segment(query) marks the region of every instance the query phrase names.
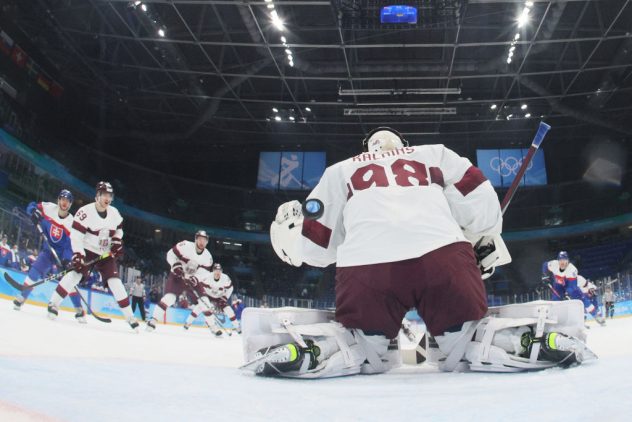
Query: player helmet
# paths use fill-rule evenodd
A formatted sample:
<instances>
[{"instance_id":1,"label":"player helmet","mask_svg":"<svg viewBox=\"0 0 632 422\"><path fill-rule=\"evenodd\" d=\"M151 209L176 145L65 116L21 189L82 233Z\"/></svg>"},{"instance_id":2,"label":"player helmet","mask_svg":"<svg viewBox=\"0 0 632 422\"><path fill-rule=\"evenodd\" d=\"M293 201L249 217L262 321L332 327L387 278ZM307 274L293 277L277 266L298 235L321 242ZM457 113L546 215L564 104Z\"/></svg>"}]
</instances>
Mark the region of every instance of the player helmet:
<instances>
[{"instance_id":1,"label":"player helmet","mask_svg":"<svg viewBox=\"0 0 632 422\"><path fill-rule=\"evenodd\" d=\"M112 186L109 182L101 181L96 185L96 194L103 193L109 193L114 194Z\"/></svg>"},{"instance_id":2,"label":"player helmet","mask_svg":"<svg viewBox=\"0 0 632 422\"><path fill-rule=\"evenodd\" d=\"M63 198L67 199L70 203L72 203L74 198L73 197L72 193L68 190L66 189L62 189L64 190L61 190L58 196L58 199Z\"/></svg>"},{"instance_id":3,"label":"player helmet","mask_svg":"<svg viewBox=\"0 0 632 422\"><path fill-rule=\"evenodd\" d=\"M195 238L200 237L205 237L208 241L209 237L205 230L198 230L195 234Z\"/></svg>"},{"instance_id":4,"label":"player helmet","mask_svg":"<svg viewBox=\"0 0 632 422\"><path fill-rule=\"evenodd\" d=\"M557 259L560 260L569 260L569 257L567 252L565 251L560 251L558 254Z\"/></svg>"},{"instance_id":5,"label":"player helmet","mask_svg":"<svg viewBox=\"0 0 632 422\"><path fill-rule=\"evenodd\" d=\"M407 146L408 146L408 143L397 130L387 127L379 127L374 129L368 133L362 142L363 150L365 152L377 153L382 152L389 151Z\"/></svg>"},{"instance_id":6,"label":"player helmet","mask_svg":"<svg viewBox=\"0 0 632 422\"><path fill-rule=\"evenodd\" d=\"M217 263L213 264L213 268L212 266L213 271L217 270L222 271L222 267L220 263Z\"/></svg>"}]
</instances>

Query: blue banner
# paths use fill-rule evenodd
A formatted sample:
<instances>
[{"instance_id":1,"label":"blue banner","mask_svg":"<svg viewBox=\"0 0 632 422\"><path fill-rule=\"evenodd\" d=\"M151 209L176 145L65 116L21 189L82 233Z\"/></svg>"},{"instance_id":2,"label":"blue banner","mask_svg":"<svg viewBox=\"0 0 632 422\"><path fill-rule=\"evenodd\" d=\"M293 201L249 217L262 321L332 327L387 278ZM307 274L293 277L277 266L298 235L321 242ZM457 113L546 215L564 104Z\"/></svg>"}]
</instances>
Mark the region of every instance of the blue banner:
<instances>
[{"instance_id":1,"label":"blue banner","mask_svg":"<svg viewBox=\"0 0 632 422\"><path fill-rule=\"evenodd\" d=\"M284 190L309 190L316 186L322 175L326 166L325 152L296 152L260 152L257 188L261 189Z\"/></svg>"},{"instance_id":2,"label":"blue banner","mask_svg":"<svg viewBox=\"0 0 632 422\"><path fill-rule=\"evenodd\" d=\"M495 149L493 150L477 150L477 166L490 181L494 187L509 187L517 174L522 164L523 159L527 155L528 149ZM543 150L538 150L529 164L521 183L522 186L547 185L547 179L544 155Z\"/></svg>"}]
</instances>

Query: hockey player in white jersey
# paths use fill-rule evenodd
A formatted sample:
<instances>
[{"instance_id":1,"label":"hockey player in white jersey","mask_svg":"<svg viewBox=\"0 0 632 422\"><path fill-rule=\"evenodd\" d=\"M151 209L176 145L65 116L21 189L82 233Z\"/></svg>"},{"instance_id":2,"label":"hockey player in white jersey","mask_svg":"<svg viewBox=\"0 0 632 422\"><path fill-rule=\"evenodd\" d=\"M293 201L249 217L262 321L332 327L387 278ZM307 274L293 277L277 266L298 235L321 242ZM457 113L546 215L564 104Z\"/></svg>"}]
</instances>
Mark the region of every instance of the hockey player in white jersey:
<instances>
[{"instance_id":1,"label":"hockey player in white jersey","mask_svg":"<svg viewBox=\"0 0 632 422\"><path fill-rule=\"evenodd\" d=\"M92 269L84 263L97 259L105 254L110 254L107 258L98 260L94 265L94 269L101 274L104 284L108 287L118 304L126 320L132 329L137 329L138 323L133 314L127 292L119 276L118 267L116 260L123 252L123 219L118 210L111 205L114 198L113 188L109 182L101 182L97 183L95 201L80 208L75 214L71 230L72 260L73 269L63 277L52 296L48 305L48 315L52 320L58 316L58 307L62 301Z\"/></svg>"},{"instance_id":2,"label":"hockey player in white jersey","mask_svg":"<svg viewBox=\"0 0 632 422\"><path fill-rule=\"evenodd\" d=\"M176 300L183 292L188 291L196 287L199 281L196 274L199 268L200 268L210 273L213 261L210 253L206 248L209 238L205 230L198 230L195 235L194 242L185 240L180 242L174 246L167 252L166 259L171 269L165 287L165 294L154 309L152 316L147 322L147 330L151 331L155 330L157 322L164 320L167 309L175 304Z\"/></svg>"},{"instance_id":3,"label":"hockey player in white jersey","mask_svg":"<svg viewBox=\"0 0 632 422\"><path fill-rule=\"evenodd\" d=\"M207 278L200 281L197 286L197 291L202 300L196 305L186 320L185 328L188 328L199 315L203 313L210 328L217 335L222 334L212 316L213 309L224 313L229 319L234 329L239 333L241 332L240 324L232 308L229 304L229 299L232 294L234 289L232 281L228 275L224 273L221 264L214 263L212 277ZM210 302L211 306L206 301Z\"/></svg>"},{"instance_id":4,"label":"hockey player in white jersey","mask_svg":"<svg viewBox=\"0 0 632 422\"><path fill-rule=\"evenodd\" d=\"M442 370L517 371L570 364L593 356L575 335L581 336L583 327L581 304L568 302L557 305L574 308L573 312L558 312L551 301L502 307L489 316L482 277L491 274L495 266L510 262L510 256L501 238L502 214L496 193L482 173L467 160L442 145L409 146L396 130L378 127L363 140L364 153L328 167L307 200L319 200L322 208L317 219L304 219L302 207L296 200L280 206L270 231L272 245L278 256L288 264L299 266L303 263L320 267L337 263L335 323L322 311L305 311L245 309L242 319L247 368L258 374L302 378L314 378L383 372L397 365L397 359L388 352L389 340L396 337L405 313L415 307L436 341L443 357L438 364ZM554 316L559 323L570 322L555 332L556 325L545 315Z\"/></svg>"}]
</instances>

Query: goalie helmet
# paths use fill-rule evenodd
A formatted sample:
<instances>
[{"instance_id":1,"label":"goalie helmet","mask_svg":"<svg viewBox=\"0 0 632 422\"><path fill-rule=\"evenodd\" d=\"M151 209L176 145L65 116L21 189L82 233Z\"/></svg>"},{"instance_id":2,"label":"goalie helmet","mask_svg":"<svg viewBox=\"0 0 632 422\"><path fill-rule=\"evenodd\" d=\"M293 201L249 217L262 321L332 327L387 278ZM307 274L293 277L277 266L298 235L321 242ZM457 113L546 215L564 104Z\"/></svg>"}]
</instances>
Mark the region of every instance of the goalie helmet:
<instances>
[{"instance_id":1,"label":"goalie helmet","mask_svg":"<svg viewBox=\"0 0 632 422\"><path fill-rule=\"evenodd\" d=\"M379 127L369 132L362 142L363 150L365 152L377 153L389 151L407 146L408 146L408 143L397 130L387 127Z\"/></svg>"}]
</instances>

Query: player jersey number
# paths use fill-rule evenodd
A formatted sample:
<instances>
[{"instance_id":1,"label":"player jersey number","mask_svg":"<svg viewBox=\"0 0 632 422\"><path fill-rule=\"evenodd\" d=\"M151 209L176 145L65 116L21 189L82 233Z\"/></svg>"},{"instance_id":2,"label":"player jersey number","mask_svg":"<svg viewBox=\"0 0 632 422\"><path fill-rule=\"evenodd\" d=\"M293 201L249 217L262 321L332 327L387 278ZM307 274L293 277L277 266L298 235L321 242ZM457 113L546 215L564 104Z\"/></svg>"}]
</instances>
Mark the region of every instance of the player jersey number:
<instances>
[{"instance_id":1,"label":"player jersey number","mask_svg":"<svg viewBox=\"0 0 632 422\"><path fill-rule=\"evenodd\" d=\"M87 218L87 214L82 210L81 210L77 212L76 217L77 218L81 221L85 220Z\"/></svg>"},{"instance_id":2,"label":"player jersey number","mask_svg":"<svg viewBox=\"0 0 632 422\"><path fill-rule=\"evenodd\" d=\"M404 159L399 159L391 164L390 169L398 186L406 187L411 186L429 186L427 173L425 164L417 161ZM387 169L383 166L378 164L373 163L356 169L351 178L351 184L355 190L363 190L372 187L385 187L389 186L389 181L386 173ZM429 172L431 178L430 183L436 183L443 186L442 173L438 167L430 167Z\"/></svg>"}]
</instances>

